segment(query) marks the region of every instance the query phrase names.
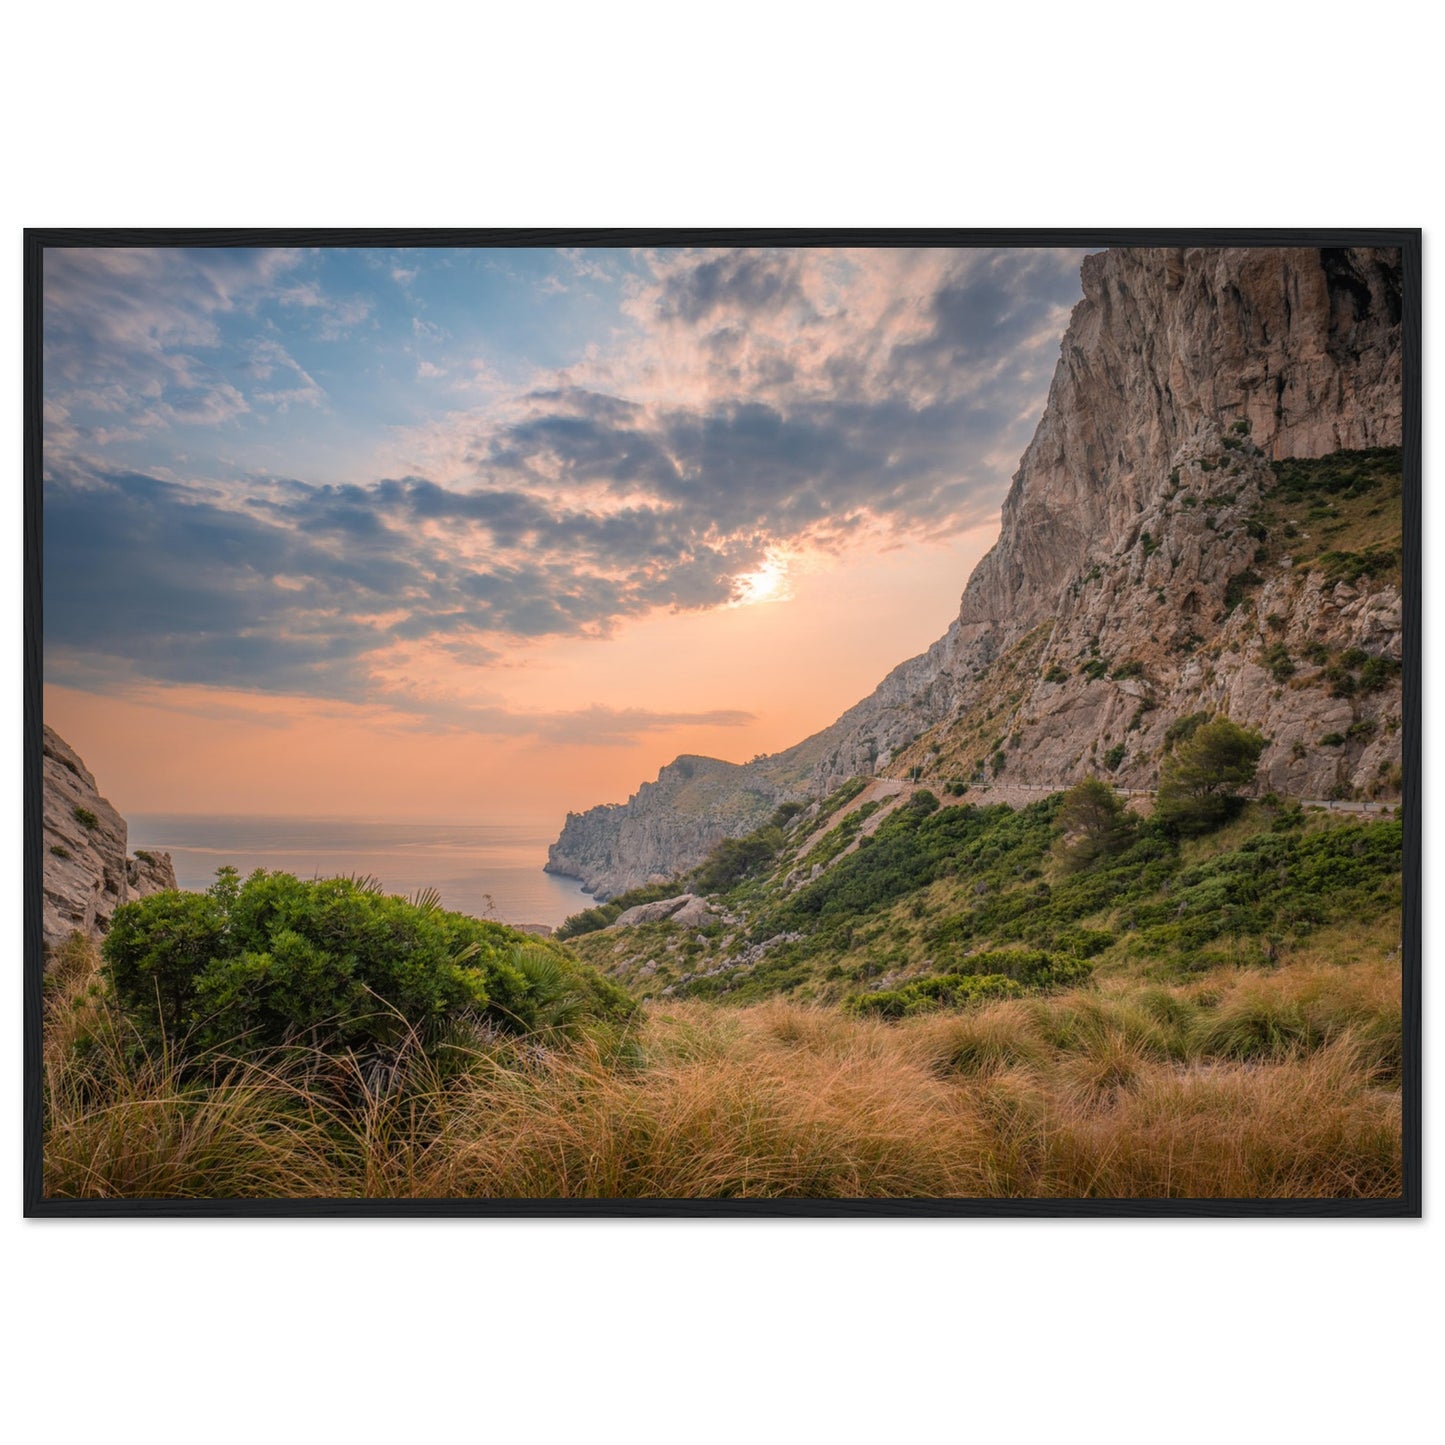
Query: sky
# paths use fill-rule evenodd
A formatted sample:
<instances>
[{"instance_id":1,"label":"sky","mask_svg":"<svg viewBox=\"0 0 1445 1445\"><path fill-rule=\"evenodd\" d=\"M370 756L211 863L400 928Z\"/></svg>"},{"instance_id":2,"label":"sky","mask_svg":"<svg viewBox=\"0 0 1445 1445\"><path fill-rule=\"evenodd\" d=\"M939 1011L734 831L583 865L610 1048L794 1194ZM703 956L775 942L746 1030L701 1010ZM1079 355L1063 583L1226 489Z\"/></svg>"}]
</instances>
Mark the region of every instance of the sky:
<instances>
[{"instance_id":1,"label":"sky","mask_svg":"<svg viewBox=\"0 0 1445 1445\"><path fill-rule=\"evenodd\" d=\"M683 751L739 760L787 747L827 724L946 630L969 572L997 536L999 504L1040 415L1078 286L1079 251L950 249L49 249L44 264L44 663L46 720L78 749L115 805L125 811L542 822L628 794Z\"/></svg>"}]
</instances>

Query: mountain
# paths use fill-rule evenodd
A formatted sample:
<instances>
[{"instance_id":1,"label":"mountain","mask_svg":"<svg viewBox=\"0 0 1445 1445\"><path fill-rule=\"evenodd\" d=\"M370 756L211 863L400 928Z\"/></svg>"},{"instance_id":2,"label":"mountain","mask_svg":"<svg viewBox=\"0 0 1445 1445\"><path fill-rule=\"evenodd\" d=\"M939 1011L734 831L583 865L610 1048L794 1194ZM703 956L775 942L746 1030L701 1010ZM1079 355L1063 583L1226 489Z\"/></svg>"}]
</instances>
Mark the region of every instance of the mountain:
<instances>
[{"instance_id":1,"label":"mountain","mask_svg":"<svg viewBox=\"0 0 1445 1445\"><path fill-rule=\"evenodd\" d=\"M45 948L56 948L75 931L96 939L108 928L114 910L127 901L178 887L169 853L162 852L127 855L127 823L100 793L95 779L76 752L48 725L43 730L42 799L43 898L42 933Z\"/></svg>"},{"instance_id":2,"label":"mountain","mask_svg":"<svg viewBox=\"0 0 1445 1445\"><path fill-rule=\"evenodd\" d=\"M927 652L896 667L870 696L795 748L745 765L682 757L626 802L569 815L547 864L603 897L695 867L720 839L755 830L781 801L820 798L853 776L882 776L953 785L995 782L1054 789L1098 771L1127 789L1153 787L1170 725L1190 714L1223 712L1271 739L1259 769L1263 788L1310 799L1399 796L1400 627L1401 259L1395 250L1170 248L1116 250L1088 257L1045 409L1004 502L999 540L970 576L955 623Z\"/></svg>"}]
</instances>

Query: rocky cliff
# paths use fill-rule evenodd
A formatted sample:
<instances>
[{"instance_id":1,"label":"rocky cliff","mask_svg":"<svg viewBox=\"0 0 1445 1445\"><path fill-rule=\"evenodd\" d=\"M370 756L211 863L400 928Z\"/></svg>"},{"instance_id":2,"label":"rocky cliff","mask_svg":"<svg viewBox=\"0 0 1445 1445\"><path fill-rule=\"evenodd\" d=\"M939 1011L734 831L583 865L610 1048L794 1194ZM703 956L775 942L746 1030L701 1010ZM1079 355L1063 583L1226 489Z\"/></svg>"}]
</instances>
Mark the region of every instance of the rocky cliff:
<instances>
[{"instance_id":1,"label":"rocky cliff","mask_svg":"<svg viewBox=\"0 0 1445 1445\"><path fill-rule=\"evenodd\" d=\"M559 839L550 847L546 871L581 879L589 890L603 900L647 880L666 878L702 859L722 838L741 835L762 824L789 789L789 770L768 761L741 765L685 754L663 768L655 782L642 784L626 804L601 805L581 813L569 813Z\"/></svg>"},{"instance_id":2,"label":"rocky cliff","mask_svg":"<svg viewBox=\"0 0 1445 1445\"><path fill-rule=\"evenodd\" d=\"M75 930L95 939L104 933L116 908L124 902L178 886L169 853L143 853L127 858L127 823L100 793L96 781L74 750L48 726L43 729L42 808L43 891L42 934L46 949L61 945Z\"/></svg>"},{"instance_id":3,"label":"rocky cliff","mask_svg":"<svg viewBox=\"0 0 1445 1445\"><path fill-rule=\"evenodd\" d=\"M975 782L1004 773L1018 784L1065 785L1092 771L1137 788L1153 786L1169 725L1185 713L1224 711L1272 739L1260 765L1263 784L1299 797L1387 796L1399 786L1400 500L1397 454L1401 436L1401 270L1397 252L1198 248L1117 250L1088 258L1044 413L1003 505L1000 539L970 577L955 624L929 651L903 664L829 728L782 754L718 773L714 817L697 797L680 815L662 780L624 805L571 816L548 866L609 892L692 866L716 837L757 825L772 800L824 793L853 775L878 773Z\"/></svg>"}]
</instances>

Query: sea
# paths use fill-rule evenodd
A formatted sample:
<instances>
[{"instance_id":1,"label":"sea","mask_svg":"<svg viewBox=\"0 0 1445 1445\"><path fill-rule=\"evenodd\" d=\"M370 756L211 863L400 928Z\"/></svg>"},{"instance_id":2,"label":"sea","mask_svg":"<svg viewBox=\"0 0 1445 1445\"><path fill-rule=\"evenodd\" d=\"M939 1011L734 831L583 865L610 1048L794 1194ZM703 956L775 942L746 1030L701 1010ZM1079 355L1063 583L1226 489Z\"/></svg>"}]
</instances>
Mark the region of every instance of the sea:
<instances>
[{"instance_id":1,"label":"sea","mask_svg":"<svg viewBox=\"0 0 1445 1445\"><path fill-rule=\"evenodd\" d=\"M592 903L577 881L541 871L556 830L537 824L435 824L256 816L227 817L133 813L129 818L129 849L169 851L181 889L205 890L223 865L234 866L243 877L258 868L288 872L305 879L363 875L375 877L386 892L409 896L421 889L436 888L445 908L507 923L555 926Z\"/></svg>"}]
</instances>

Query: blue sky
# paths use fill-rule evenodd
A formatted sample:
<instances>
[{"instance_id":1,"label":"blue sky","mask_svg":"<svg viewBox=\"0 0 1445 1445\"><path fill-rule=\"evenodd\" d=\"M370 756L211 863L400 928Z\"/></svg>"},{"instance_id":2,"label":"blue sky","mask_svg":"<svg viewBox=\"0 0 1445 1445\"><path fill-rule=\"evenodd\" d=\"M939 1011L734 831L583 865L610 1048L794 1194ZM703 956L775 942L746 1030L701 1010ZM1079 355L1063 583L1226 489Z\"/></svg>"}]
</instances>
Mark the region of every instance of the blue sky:
<instances>
[{"instance_id":1,"label":"blue sky","mask_svg":"<svg viewBox=\"0 0 1445 1445\"><path fill-rule=\"evenodd\" d=\"M231 477L273 474L336 482L366 476L377 436L458 408L489 383L523 388L530 377L566 366L635 325L619 312L623 282L640 268L629 252L613 251L600 258L549 249L332 249L307 251L198 249L163 252L51 252L47 259L47 395L114 465Z\"/></svg>"}]
</instances>

